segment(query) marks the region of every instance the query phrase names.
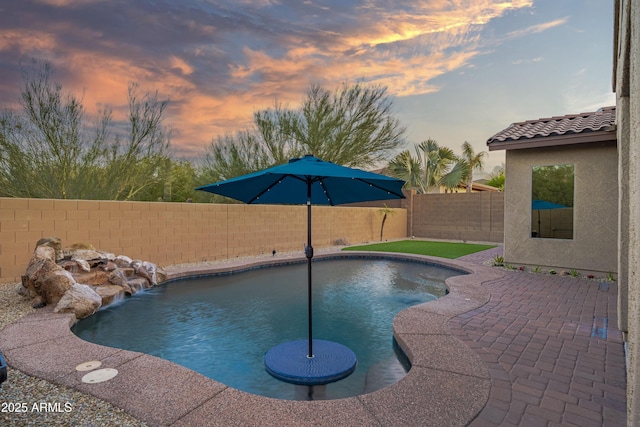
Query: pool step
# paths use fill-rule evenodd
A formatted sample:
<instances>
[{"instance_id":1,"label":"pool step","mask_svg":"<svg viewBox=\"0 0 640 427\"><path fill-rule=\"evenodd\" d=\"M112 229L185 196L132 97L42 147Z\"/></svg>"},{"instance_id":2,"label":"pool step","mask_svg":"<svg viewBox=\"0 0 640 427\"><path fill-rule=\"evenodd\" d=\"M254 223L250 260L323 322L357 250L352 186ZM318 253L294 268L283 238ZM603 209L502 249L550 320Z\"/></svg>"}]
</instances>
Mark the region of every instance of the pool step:
<instances>
[{"instance_id":1,"label":"pool step","mask_svg":"<svg viewBox=\"0 0 640 427\"><path fill-rule=\"evenodd\" d=\"M378 390L387 386L394 384L408 374L404 367L396 357L391 357L370 367L366 375L363 393L367 393Z\"/></svg>"}]
</instances>

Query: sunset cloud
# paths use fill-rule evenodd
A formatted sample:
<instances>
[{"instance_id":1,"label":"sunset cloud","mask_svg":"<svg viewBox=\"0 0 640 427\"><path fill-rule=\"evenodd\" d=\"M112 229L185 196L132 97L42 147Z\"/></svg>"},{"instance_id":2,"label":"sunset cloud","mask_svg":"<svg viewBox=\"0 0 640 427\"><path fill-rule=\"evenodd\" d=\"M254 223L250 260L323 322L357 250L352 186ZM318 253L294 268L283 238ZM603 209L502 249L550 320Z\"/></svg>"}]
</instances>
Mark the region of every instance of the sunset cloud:
<instances>
[{"instance_id":1,"label":"sunset cloud","mask_svg":"<svg viewBox=\"0 0 640 427\"><path fill-rule=\"evenodd\" d=\"M343 1L230 0L212 3L189 1L158 6L152 1L24 0L4 11L9 26L0 30L0 72L10 77L0 84L0 99L9 106L9 93L17 99L20 80L18 64L35 57L51 61L56 69L56 76L67 90L82 96L86 108L92 113L102 108L112 108L116 119L123 117L128 83L133 81L170 99L166 123L174 129L174 143L178 151L191 155L197 153L214 138L250 126L255 110L273 106L276 100L294 106L302 99L309 84L318 82L331 89L346 81L360 80L387 86L391 95L402 97L436 92L440 87L433 81L442 75L470 67L474 59L485 51L487 42L480 37L486 24L507 14L531 8L534 1L520 0L397 1L391 6L385 0ZM525 37L566 23L568 17L508 32L507 37Z\"/></svg>"},{"instance_id":2,"label":"sunset cloud","mask_svg":"<svg viewBox=\"0 0 640 427\"><path fill-rule=\"evenodd\" d=\"M563 17L565 18L555 20L548 22L532 26L522 29L511 32L506 35L507 39L508 38L522 37L531 34L539 33L550 29L559 26L566 24L568 20L568 17Z\"/></svg>"}]
</instances>

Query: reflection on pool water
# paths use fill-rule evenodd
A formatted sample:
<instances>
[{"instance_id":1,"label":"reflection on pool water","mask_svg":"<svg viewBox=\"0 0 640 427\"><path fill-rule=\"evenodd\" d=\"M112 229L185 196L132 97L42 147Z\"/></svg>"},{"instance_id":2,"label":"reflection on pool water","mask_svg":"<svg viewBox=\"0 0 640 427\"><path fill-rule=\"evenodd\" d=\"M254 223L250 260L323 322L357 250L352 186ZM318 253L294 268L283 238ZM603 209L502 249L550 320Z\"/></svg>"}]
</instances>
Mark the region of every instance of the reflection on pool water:
<instances>
[{"instance_id":1,"label":"reflection on pool water","mask_svg":"<svg viewBox=\"0 0 640 427\"><path fill-rule=\"evenodd\" d=\"M307 338L307 264L299 264L256 269L240 273L179 280L147 290L115 306L106 308L75 325L72 331L82 339L99 344L150 354L177 363L239 390L274 398L303 400L344 398L370 392L397 382L407 371L400 351L394 351L392 320L398 312L409 306L435 299L446 294L445 278L462 273L450 269L413 262L378 259L340 259L313 261L313 311L314 338L338 342L350 348L357 356L358 364L355 372L343 380L323 386L298 386L279 381L264 370L264 355L269 349L283 342Z\"/></svg>"}]
</instances>

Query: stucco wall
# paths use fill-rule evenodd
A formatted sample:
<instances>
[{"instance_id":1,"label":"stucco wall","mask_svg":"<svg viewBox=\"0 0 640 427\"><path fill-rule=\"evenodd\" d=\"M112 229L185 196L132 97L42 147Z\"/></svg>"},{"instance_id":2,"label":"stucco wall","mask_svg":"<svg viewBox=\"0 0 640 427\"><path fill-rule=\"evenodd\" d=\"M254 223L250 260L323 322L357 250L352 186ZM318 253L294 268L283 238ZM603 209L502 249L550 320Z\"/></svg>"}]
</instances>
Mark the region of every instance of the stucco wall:
<instances>
[{"instance_id":1,"label":"stucco wall","mask_svg":"<svg viewBox=\"0 0 640 427\"><path fill-rule=\"evenodd\" d=\"M619 286L619 323L621 330L625 331L628 347L627 382L627 426L640 426L640 229L640 72L640 5L634 0L616 0L616 38L618 44L615 48L614 88L617 96L617 126L620 149L619 154L620 227L619 240L619 263L620 267Z\"/></svg>"},{"instance_id":2,"label":"stucco wall","mask_svg":"<svg viewBox=\"0 0 640 427\"><path fill-rule=\"evenodd\" d=\"M505 225L504 248L505 261L509 263L559 268L606 272L615 272L617 268L617 156L615 143L607 144L586 144L545 148L510 150L506 151ZM571 164L575 165L574 192L574 238L570 240L531 238L531 187L533 166Z\"/></svg>"},{"instance_id":3,"label":"stucco wall","mask_svg":"<svg viewBox=\"0 0 640 427\"><path fill-rule=\"evenodd\" d=\"M0 198L0 282L20 281L38 240L43 237L61 237L64 247L76 242L88 242L98 249L150 261L162 266L184 263L189 263L269 253L273 250L280 251L302 250L307 240L307 215L305 206L247 205L240 204L226 205L211 204L28 199ZM312 211L312 243L315 248L332 245L339 239L354 244L379 240L382 217L375 208L335 207L313 206ZM384 239L406 238L406 209L397 209L396 214L387 218L384 229Z\"/></svg>"}]
</instances>

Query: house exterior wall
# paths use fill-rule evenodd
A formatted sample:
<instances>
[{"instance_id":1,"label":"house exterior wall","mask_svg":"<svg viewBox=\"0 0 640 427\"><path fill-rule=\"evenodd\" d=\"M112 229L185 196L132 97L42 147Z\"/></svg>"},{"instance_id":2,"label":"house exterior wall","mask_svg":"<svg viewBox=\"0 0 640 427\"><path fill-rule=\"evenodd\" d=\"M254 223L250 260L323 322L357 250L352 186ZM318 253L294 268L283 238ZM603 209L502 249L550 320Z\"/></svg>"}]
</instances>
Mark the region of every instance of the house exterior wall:
<instances>
[{"instance_id":1,"label":"house exterior wall","mask_svg":"<svg viewBox=\"0 0 640 427\"><path fill-rule=\"evenodd\" d=\"M619 327L624 332L628 347L627 380L627 426L640 426L640 226L640 39L640 4L634 0L616 0L616 25L614 67L614 88L617 99L617 135L619 143L619 219L620 223L619 244L619 299L618 303Z\"/></svg>"},{"instance_id":2,"label":"house exterior wall","mask_svg":"<svg viewBox=\"0 0 640 427\"><path fill-rule=\"evenodd\" d=\"M506 263L601 272L615 272L617 267L617 155L615 143L590 144L530 149L510 150L506 152L505 213L504 236L504 255ZM531 237L532 170L534 166L560 165L561 164L574 164L574 230L573 239L548 239Z\"/></svg>"},{"instance_id":3,"label":"house exterior wall","mask_svg":"<svg viewBox=\"0 0 640 427\"><path fill-rule=\"evenodd\" d=\"M77 242L89 243L97 249L153 262L162 266L272 253L271 250L284 251L302 250L307 240L307 215L305 206L141 202L33 199L0 198L0 282L19 282L26 269L37 242L42 237L60 237L64 247ZM312 244L316 248L334 245L338 240L352 244L379 241L382 217L375 208L337 207L313 206L312 211ZM397 209L396 214L387 218L384 229L384 239L406 238L407 218L406 209Z\"/></svg>"}]
</instances>

